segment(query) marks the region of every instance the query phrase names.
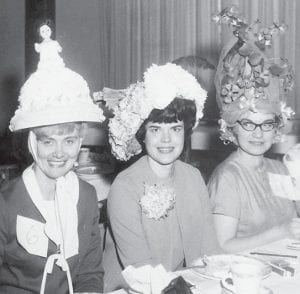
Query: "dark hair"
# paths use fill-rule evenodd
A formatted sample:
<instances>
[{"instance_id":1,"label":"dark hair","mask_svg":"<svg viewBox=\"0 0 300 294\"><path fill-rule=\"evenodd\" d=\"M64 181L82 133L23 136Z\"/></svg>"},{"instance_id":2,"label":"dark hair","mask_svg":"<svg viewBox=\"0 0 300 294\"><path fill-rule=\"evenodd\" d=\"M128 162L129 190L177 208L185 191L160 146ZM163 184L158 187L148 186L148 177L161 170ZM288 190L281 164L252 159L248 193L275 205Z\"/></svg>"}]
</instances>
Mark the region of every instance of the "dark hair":
<instances>
[{"instance_id":1,"label":"dark hair","mask_svg":"<svg viewBox=\"0 0 300 294\"><path fill-rule=\"evenodd\" d=\"M195 55L190 55L188 56L183 56L176 59L171 62L175 64L180 66L191 74L195 76L198 81L203 89L207 90L207 98L204 105L203 116L202 120L205 121L205 120L216 123L219 117L219 111L216 100L215 95L216 97L215 91L214 80L215 72L216 68L209 60L204 57L199 56Z\"/></svg>"},{"instance_id":2,"label":"dark hair","mask_svg":"<svg viewBox=\"0 0 300 294\"><path fill-rule=\"evenodd\" d=\"M215 66L212 64L205 58L199 56L193 55L189 55L191 56L183 56L176 59L171 62L182 67L186 70L187 70L193 67L199 69L203 68L204 69L208 69L215 70Z\"/></svg>"},{"instance_id":3,"label":"dark hair","mask_svg":"<svg viewBox=\"0 0 300 294\"><path fill-rule=\"evenodd\" d=\"M196 121L196 105L194 101L176 97L166 108L161 110L159 109L153 109L147 119L143 123L139 129L136 134L136 138L143 148L144 150L144 144L143 142L145 138L146 131L146 127L145 127L148 122L163 123L171 123L179 121L183 121L184 125L184 135L185 139L184 150L191 136L193 127Z\"/></svg>"}]
</instances>

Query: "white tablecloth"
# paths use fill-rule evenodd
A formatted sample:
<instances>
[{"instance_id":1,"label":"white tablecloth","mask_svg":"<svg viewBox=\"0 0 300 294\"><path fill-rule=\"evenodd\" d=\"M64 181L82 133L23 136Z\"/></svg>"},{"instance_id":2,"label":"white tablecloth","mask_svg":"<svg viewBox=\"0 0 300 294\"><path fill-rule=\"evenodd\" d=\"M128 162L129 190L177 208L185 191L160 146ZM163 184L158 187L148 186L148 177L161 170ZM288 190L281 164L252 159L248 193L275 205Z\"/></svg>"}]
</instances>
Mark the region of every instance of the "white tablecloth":
<instances>
[{"instance_id":1,"label":"white tablecloth","mask_svg":"<svg viewBox=\"0 0 300 294\"><path fill-rule=\"evenodd\" d=\"M292 277L284 277L274 272L272 272L270 276L263 280L262 284L273 291L273 294L300 294L300 251L289 249L286 248L286 245L294 241L289 239L285 239L251 250L242 254L247 254L250 252L261 252L282 254L291 255L295 255L299 258L283 258L290 263L291 266L295 268L295 275ZM204 279L200 277L191 270L185 270L178 273L183 275L185 279L189 281L197 287L193 291L194 294L222 294L222 289L221 285L219 281L213 280ZM258 257L266 260L267 261L271 259L271 257L260 256L256 255Z\"/></svg>"}]
</instances>

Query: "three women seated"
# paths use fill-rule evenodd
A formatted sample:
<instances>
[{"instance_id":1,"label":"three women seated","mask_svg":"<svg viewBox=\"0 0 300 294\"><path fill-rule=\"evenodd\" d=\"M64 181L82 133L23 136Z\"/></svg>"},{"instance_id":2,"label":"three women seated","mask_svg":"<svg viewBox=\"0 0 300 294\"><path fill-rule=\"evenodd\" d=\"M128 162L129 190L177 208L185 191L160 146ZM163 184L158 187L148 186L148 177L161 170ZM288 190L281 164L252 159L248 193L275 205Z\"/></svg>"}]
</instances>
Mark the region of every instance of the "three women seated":
<instances>
[{"instance_id":1,"label":"three women seated","mask_svg":"<svg viewBox=\"0 0 300 294\"><path fill-rule=\"evenodd\" d=\"M129 86L109 122L109 139L115 158L126 161L139 153L143 156L116 177L108 196L108 214L118 256L123 267L162 264L168 272L190 265L201 256L226 252L238 252L286 237L300 239L300 227L296 203L274 189L274 182L288 176L288 171L281 162L265 158L265 154L281 135L281 129L292 112L285 105L285 94L292 83L287 64L277 64L266 57L252 40L251 29L245 39L245 25L241 22L235 29L236 42L225 47L221 54L216 76L217 101L220 108L220 125L221 139L226 143L232 142L237 148L214 172L208 184L208 191L200 173L197 169L179 159L188 143L193 129L202 117L206 94L194 76L175 64L153 65L145 72L143 81ZM0 293L7 293L43 293L67 293L102 292L103 271L101 265L101 241L97 225L98 215L95 191L91 186L77 179L72 169L77 157L82 141L85 122L100 122L104 119L101 110L92 104L86 82L56 59L51 59L41 65L25 84L21 91L20 106L11 122L11 131L29 130L28 145L34 161L33 165L24 171L23 175L2 192L0 199Z\"/></svg>"}]
</instances>

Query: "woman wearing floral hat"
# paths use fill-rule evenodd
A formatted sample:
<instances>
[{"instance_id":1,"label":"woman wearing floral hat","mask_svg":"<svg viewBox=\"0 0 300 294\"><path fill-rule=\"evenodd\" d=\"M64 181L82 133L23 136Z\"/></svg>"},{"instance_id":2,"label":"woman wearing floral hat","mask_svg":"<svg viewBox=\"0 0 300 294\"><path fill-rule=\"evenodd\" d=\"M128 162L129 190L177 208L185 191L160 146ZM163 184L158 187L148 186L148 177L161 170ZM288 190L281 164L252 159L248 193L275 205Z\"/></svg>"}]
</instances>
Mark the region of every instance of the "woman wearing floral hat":
<instances>
[{"instance_id":1,"label":"woman wearing floral hat","mask_svg":"<svg viewBox=\"0 0 300 294\"><path fill-rule=\"evenodd\" d=\"M114 111L114 117L109 121L110 140L113 154L120 160L127 160L143 150L145 154L128 168L120 173L113 183L108 198L108 210L111 227L116 243L117 251L124 269L130 265L138 267L148 264L153 265L162 264L166 270L171 271L190 265L196 259L201 256L218 252L219 250L212 222L211 210L206 187L199 171L195 168L179 160L185 144L188 140L194 127L202 116L202 110L206 97L206 93L201 87L193 76L179 66L169 63L162 66L152 65L144 75L144 81L130 86L125 92L125 96Z\"/></svg>"},{"instance_id":2,"label":"woman wearing floral hat","mask_svg":"<svg viewBox=\"0 0 300 294\"><path fill-rule=\"evenodd\" d=\"M265 244L285 237L300 238L300 222L298 218L295 203L289 199L286 192L291 184L286 167L279 161L265 158L264 154L271 148L272 144L279 141L282 135L281 130L293 111L285 105L287 91L292 87L292 75L290 65L284 60L269 59L264 55L263 48L270 45L270 38L264 39L261 33L254 34L252 29L247 26L234 8L224 9L215 19L219 22L228 22L234 26L236 38L225 46L221 54L215 81L217 93L217 99L220 109L220 130L221 138L226 144L233 143L237 149L222 163L217 167L210 179L208 186L213 206L214 221L219 242L224 250L230 252L237 252ZM274 35L283 30L284 26L274 24L269 30L270 35ZM278 190L278 182L282 188Z\"/></svg>"},{"instance_id":3,"label":"woman wearing floral hat","mask_svg":"<svg viewBox=\"0 0 300 294\"><path fill-rule=\"evenodd\" d=\"M79 293L83 292L96 293L102 292L103 279L101 243L98 225L99 213L96 194L93 187L79 179L72 170L78 155L84 134L85 122L100 122L104 120L102 112L91 100L87 83L80 75L65 67L59 58L46 58L47 52L45 49L37 71L32 74L22 87L19 99L19 106L10 122L11 131L29 131L28 146L34 161L21 176L4 188L0 197L0 293Z\"/></svg>"}]
</instances>

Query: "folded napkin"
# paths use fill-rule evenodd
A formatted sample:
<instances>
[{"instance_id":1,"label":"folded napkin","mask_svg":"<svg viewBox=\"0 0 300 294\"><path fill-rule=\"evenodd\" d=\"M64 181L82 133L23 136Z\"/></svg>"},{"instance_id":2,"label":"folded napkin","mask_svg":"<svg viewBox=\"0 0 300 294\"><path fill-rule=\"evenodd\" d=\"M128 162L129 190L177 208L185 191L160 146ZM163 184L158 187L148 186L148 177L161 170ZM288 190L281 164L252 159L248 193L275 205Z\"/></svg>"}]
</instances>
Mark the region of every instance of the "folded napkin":
<instances>
[{"instance_id":1,"label":"folded napkin","mask_svg":"<svg viewBox=\"0 0 300 294\"><path fill-rule=\"evenodd\" d=\"M288 150L286 154L284 155L283 160L284 163L288 169L291 176L295 178L300 178L300 143L298 143Z\"/></svg>"},{"instance_id":2,"label":"folded napkin","mask_svg":"<svg viewBox=\"0 0 300 294\"><path fill-rule=\"evenodd\" d=\"M292 200L296 200L296 201L300 200L300 144L298 143L288 150L288 152L284 155L283 160L283 162L287 168L292 179L293 184L294 194L291 193L289 194L294 196Z\"/></svg>"},{"instance_id":3,"label":"folded napkin","mask_svg":"<svg viewBox=\"0 0 300 294\"><path fill-rule=\"evenodd\" d=\"M136 268L136 267L130 265L123 270L122 274L125 280L131 289L131 293L156 294L161 294L162 290L167 287L170 282L175 276L173 273L167 272L163 266L160 264L154 267L150 265L147 265Z\"/></svg>"},{"instance_id":4,"label":"folded napkin","mask_svg":"<svg viewBox=\"0 0 300 294\"><path fill-rule=\"evenodd\" d=\"M284 198L292 200L299 201L300 199L300 195L299 191L300 185L297 189L296 181L297 182L292 176L288 175L284 175L278 174L268 173L269 184L270 184L273 193L278 197Z\"/></svg>"}]
</instances>

